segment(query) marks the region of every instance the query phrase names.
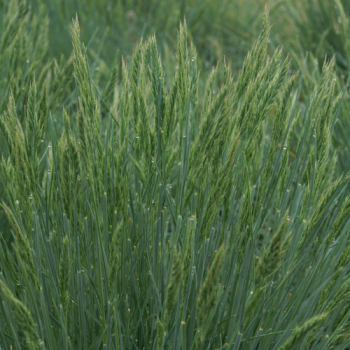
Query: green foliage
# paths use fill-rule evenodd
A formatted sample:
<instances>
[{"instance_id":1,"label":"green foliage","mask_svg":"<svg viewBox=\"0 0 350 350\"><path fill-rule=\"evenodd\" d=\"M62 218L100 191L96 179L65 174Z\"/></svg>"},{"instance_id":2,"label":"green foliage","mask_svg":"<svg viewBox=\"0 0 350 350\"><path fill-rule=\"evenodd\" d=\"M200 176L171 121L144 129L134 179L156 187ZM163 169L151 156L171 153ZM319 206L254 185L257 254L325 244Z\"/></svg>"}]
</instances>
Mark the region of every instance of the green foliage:
<instances>
[{"instance_id":1,"label":"green foliage","mask_svg":"<svg viewBox=\"0 0 350 350\"><path fill-rule=\"evenodd\" d=\"M27 308L17 299L13 295L6 285L5 285L3 281L0 281L0 284L3 295L6 300L11 308L14 319L20 329L23 333L27 343L28 349L33 350L38 349L40 345L39 343L39 339L35 324L31 315ZM4 312L8 312L7 310Z\"/></svg>"},{"instance_id":2,"label":"green foliage","mask_svg":"<svg viewBox=\"0 0 350 350\"><path fill-rule=\"evenodd\" d=\"M54 60L47 58L47 22L36 21L24 2L16 7L11 1L5 21L9 29L2 35L0 57L2 65L0 87L4 97L0 121L3 145L0 178L5 193L1 208L10 226L2 226L0 261L0 344L2 348L47 349L275 349L344 349L348 346L350 285L349 280L349 175L338 176L339 161L331 141L339 113L346 113L346 86L341 88L335 79L336 59L326 59L312 81L307 60L298 73L291 71L291 63L278 48L269 55L270 19L265 11L261 32L242 64L239 74L235 74L229 63L218 64L208 76L199 72L197 52L190 39L194 22L184 21L179 28L176 47L176 69L171 72L166 68L155 36L139 41L131 59L115 60L105 77L99 77L88 53L89 44L83 45L77 16L71 26L73 52L68 59ZM31 55L35 62L29 67L24 52L32 41L38 41ZM61 5L63 13L73 5L63 1ZM210 11L211 2L203 1L205 11ZM179 11L182 17L186 11L185 1ZM116 2L120 8L133 3ZM119 13L111 6L111 13Z\"/></svg>"}]
</instances>

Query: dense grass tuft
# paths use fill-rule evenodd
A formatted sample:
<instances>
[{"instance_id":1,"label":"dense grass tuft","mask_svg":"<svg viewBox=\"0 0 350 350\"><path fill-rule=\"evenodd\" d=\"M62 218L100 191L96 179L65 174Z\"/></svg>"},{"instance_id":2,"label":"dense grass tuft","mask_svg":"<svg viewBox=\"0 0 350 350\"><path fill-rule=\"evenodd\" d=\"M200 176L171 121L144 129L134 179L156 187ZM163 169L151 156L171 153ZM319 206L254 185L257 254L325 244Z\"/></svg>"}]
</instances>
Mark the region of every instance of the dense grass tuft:
<instances>
[{"instance_id":1,"label":"dense grass tuft","mask_svg":"<svg viewBox=\"0 0 350 350\"><path fill-rule=\"evenodd\" d=\"M8 223L1 232L0 255L0 346L5 349L228 349L240 350L343 349L349 346L349 218L350 204L348 175L339 176L340 161L331 139L341 112L346 114L346 86L341 87L336 78L336 59L325 59L320 72L311 79L308 61L296 73L290 60L279 47L269 55L270 20L267 10L262 19L262 29L237 74L228 63L218 64L209 75L199 73L197 48L191 43L188 21L179 26L176 48L176 69L170 74L166 68L155 36L140 38L131 58L114 62L106 79L95 78L96 68L89 60L88 46L82 42L78 16L71 24L72 55L67 59L46 61L48 22L38 22L36 27L41 34L28 63L25 54L33 36L26 26L30 12L25 1L18 7L10 6L8 10L9 25L1 40L0 55L1 90L4 97L0 110L1 141L3 145L0 174L4 195L1 207Z\"/></svg>"}]
</instances>

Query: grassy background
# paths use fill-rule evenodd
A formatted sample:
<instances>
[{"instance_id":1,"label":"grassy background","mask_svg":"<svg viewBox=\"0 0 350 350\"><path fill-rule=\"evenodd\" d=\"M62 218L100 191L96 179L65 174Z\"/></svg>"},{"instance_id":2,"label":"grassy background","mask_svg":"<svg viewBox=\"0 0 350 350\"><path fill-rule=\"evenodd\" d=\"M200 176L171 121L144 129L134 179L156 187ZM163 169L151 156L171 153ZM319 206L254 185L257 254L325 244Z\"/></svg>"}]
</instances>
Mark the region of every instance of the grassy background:
<instances>
[{"instance_id":1,"label":"grassy background","mask_svg":"<svg viewBox=\"0 0 350 350\"><path fill-rule=\"evenodd\" d=\"M233 1L220 0L215 2L210 0L183 0L175 3L167 0L161 1L101 1L97 3L93 1L57 1L53 0L46 3L39 1L30 1L33 13L40 14L41 20L46 14L49 18L49 42L48 57L70 56L71 50L69 28L71 20L77 13L80 19L83 42L91 44L91 55L96 54L108 64L112 64L116 53L130 58L135 45L142 37L156 33L163 55L167 49L173 56L176 45L175 37L180 20L186 19L190 37L197 49L200 61L206 65L213 65L224 56L231 62L233 67L241 67L245 55L259 33L263 10L266 5L269 10L273 25L270 40L271 47L283 46L288 53L298 56L297 64L307 51L321 63L326 55L331 56L335 54L339 68L346 72L348 68L349 48L349 17L350 7L347 1L316 0L278 1L237 0ZM8 5L5 0L1 3L4 14Z\"/></svg>"}]
</instances>

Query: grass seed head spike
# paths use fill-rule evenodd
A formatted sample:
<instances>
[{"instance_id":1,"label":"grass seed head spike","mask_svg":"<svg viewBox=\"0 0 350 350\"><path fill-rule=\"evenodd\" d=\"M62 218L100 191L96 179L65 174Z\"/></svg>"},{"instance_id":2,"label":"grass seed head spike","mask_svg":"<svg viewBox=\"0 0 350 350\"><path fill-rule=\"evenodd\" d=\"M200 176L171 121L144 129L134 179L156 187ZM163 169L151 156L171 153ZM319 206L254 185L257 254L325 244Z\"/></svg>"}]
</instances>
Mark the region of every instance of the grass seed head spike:
<instances>
[{"instance_id":1,"label":"grass seed head spike","mask_svg":"<svg viewBox=\"0 0 350 350\"><path fill-rule=\"evenodd\" d=\"M208 310L212 310L215 305L217 298L217 284L218 278L222 267L222 263L225 254L224 245L222 245L219 250L214 252L215 256L214 255L213 261L208 271L204 281L200 288L199 293L197 299L197 313L198 327L200 328L204 326L206 322L205 320Z\"/></svg>"},{"instance_id":2,"label":"grass seed head spike","mask_svg":"<svg viewBox=\"0 0 350 350\"><path fill-rule=\"evenodd\" d=\"M324 314L317 315L313 317L307 321L301 326L296 328L293 332L293 333L282 346L279 347L278 350L289 350L296 349L298 345L302 342L309 332L311 332L315 333L326 321L330 314L326 313L322 313Z\"/></svg>"},{"instance_id":3,"label":"grass seed head spike","mask_svg":"<svg viewBox=\"0 0 350 350\"><path fill-rule=\"evenodd\" d=\"M31 350L37 350L40 345L40 340L38 335L37 326L34 322L31 314L27 308L17 299L6 285L1 279L0 282L0 288L3 295L9 304L13 313L14 318L23 333L25 337L27 346Z\"/></svg>"},{"instance_id":4,"label":"grass seed head spike","mask_svg":"<svg viewBox=\"0 0 350 350\"><path fill-rule=\"evenodd\" d=\"M3 207L14 232L16 239L16 249L18 256L21 260L25 269L25 271L28 275L32 282L37 292L39 292L40 288L40 284L38 278L36 274L35 267L33 259L33 254L30 241L27 235L23 234L23 233L13 213L9 207L3 202Z\"/></svg>"},{"instance_id":5,"label":"grass seed head spike","mask_svg":"<svg viewBox=\"0 0 350 350\"><path fill-rule=\"evenodd\" d=\"M174 248L173 262L170 283L167 289L165 304L165 317L167 321L173 310L177 301L178 297L179 289L183 275L183 266L180 253Z\"/></svg>"}]
</instances>

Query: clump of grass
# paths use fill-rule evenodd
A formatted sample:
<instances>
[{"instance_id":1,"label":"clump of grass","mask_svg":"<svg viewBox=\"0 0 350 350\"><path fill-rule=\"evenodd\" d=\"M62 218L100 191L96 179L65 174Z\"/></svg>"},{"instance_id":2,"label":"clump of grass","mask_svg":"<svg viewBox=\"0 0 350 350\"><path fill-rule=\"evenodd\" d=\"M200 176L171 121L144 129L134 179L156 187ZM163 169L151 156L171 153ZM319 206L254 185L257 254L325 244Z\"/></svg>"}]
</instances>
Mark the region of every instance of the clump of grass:
<instances>
[{"instance_id":1,"label":"clump of grass","mask_svg":"<svg viewBox=\"0 0 350 350\"><path fill-rule=\"evenodd\" d=\"M284 59L280 48L268 55L270 20L266 11L260 35L247 56L239 74L235 74L228 63L216 67L208 77L199 72L197 51L189 41L188 22L180 25L176 49L177 68L169 75L155 35L139 41L132 58L114 62L110 67L108 82L99 78L96 63L87 52L91 46L82 44L79 22L75 18L71 28L73 51L69 58L48 62L40 52L43 46L33 53L39 63L30 65L24 79L0 81L6 101L1 108L0 126L6 148L2 155L0 178L4 189L3 208L10 225L1 236L0 268L2 272L0 314L0 342L2 347L62 349L128 349L136 348L181 349L257 349L312 347L319 349L340 348L346 343L349 286L348 279L348 175L337 176L337 158L332 146L332 137L346 89L340 90L335 81L335 60L325 60L320 77L308 86L308 66L302 66L299 73L291 71L289 58ZM9 62L22 62L18 54L31 39L29 29L16 21L19 27L13 34L14 46L6 41L6 50L0 53L1 61L16 72ZM16 18L21 14L12 8L8 12Z\"/></svg>"}]
</instances>

